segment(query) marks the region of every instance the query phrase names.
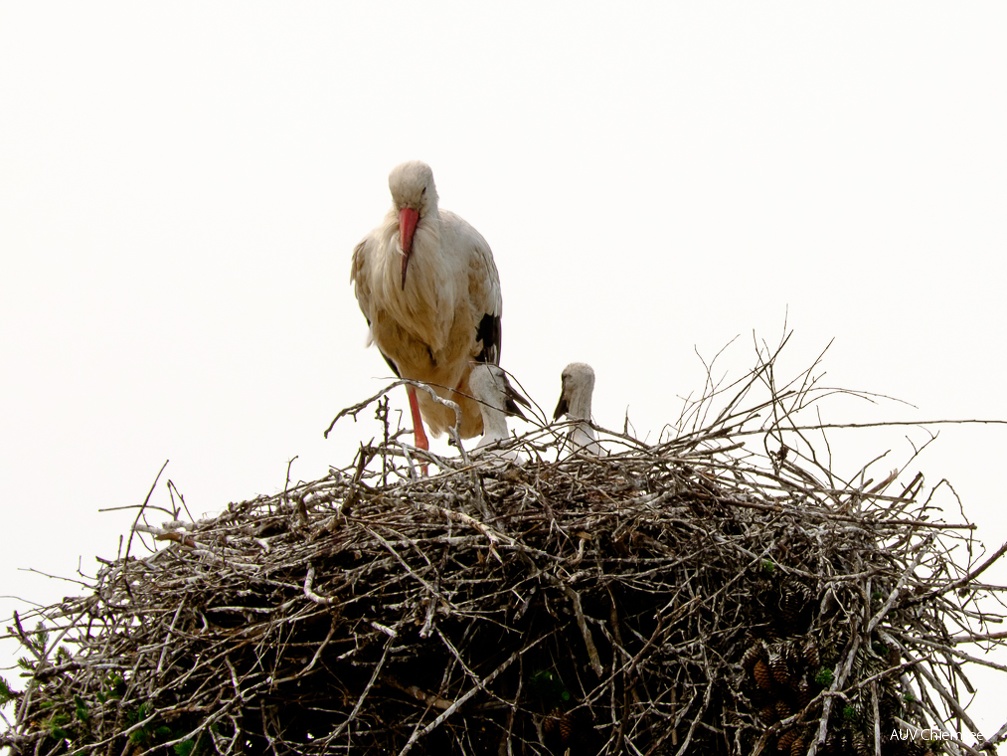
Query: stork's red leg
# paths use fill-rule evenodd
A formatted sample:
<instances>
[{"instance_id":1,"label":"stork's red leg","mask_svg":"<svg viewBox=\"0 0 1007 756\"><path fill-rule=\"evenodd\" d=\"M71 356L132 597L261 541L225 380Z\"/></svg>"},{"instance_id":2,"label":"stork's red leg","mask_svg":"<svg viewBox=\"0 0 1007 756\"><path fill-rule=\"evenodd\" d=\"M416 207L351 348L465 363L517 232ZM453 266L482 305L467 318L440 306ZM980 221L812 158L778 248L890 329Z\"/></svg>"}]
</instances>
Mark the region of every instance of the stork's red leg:
<instances>
[{"instance_id":1,"label":"stork's red leg","mask_svg":"<svg viewBox=\"0 0 1007 756\"><path fill-rule=\"evenodd\" d=\"M423 426L423 422L419 410L415 386L407 385L407 389L414 428L415 447L425 450L429 450L429 443Z\"/></svg>"}]
</instances>

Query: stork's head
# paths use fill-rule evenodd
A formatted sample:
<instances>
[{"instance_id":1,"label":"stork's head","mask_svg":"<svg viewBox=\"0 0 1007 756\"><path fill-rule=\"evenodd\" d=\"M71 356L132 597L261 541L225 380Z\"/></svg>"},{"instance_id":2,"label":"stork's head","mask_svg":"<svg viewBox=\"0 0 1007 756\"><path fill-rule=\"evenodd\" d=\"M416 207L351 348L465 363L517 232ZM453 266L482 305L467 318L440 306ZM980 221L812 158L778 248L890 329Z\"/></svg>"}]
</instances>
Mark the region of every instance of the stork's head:
<instances>
[{"instance_id":1,"label":"stork's head","mask_svg":"<svg viewBox=\"0 0 1007 756\"><path fill-rule=\"evenodd\" d=\"M506 373L501 367L492 363L478 363L472 368L469 378L469 384L473 397L482 404L494 410L520 418L526 419L518 404L530 409L530 402L511 385Z\"/></svg>"},{"instance_id":2,"label":"stork's head","mask_svg":"<svg viewBox=\"0 0 1007 756\"><path fill-rule=\"evenodd\" d=\"M421 161L410 161L399 165L389 174L389 185L395 209L398 215L401 248L403 257L402 262L402 286L404 289L409 260L412 253L414 236L417 227L423 218L436 211L437 203L437 195L431 168Z\"/></svg>"},{"instance_id":3,"label":"stork's head","mask_svg":"<svg viewBox=\"0 0 1007 756\"><path fill-rule=\"evenodd\" d=\"M595 374L591 366L585 363L571 363L563 371L561 377L561 395L554 414L554 421L567 414L573 420L583 420L590 421L592 396L595 382Z\"/></svg>"}]
</instances>

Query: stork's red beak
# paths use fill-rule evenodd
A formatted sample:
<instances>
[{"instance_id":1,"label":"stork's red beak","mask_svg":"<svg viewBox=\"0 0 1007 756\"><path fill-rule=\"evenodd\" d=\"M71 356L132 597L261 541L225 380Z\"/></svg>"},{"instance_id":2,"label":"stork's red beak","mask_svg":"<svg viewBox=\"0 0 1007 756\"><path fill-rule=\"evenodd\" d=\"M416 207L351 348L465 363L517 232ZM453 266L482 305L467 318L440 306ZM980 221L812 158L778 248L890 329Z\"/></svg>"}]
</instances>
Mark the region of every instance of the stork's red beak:
<instances>
[{"instance_id":1,"label":"stork's red beak","mask_svg":"<svg viewBox=\"0 0 1007 756\"><path fill-rule=\"evenodd\" d=\"M404 290L408 265L412 250L413 240L416 228L419 221L419 210L408 207L403 207L399 213L400 235L400 245L403 253L402 266L402 287Z\"/></svg>"}]
</instances>

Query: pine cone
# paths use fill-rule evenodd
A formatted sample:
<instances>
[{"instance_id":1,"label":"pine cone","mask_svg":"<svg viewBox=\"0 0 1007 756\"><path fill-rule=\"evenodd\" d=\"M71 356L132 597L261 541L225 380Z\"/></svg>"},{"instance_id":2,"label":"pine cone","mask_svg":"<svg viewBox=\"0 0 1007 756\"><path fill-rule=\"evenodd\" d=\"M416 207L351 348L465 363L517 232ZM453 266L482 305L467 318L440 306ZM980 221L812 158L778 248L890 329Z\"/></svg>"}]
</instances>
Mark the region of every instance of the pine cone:
<instances>
[{"instance_id":1,"label":"pine cone","mask_svg":"<svg viewBox=\"0 0 1007 756\"><path fill-rule=\"evenodd\" d=\"M792 674L783 653L777 653L769 655L769 667L773 678L780 686L788 686L791 681Z\"/></svg>"},{"instance_id":2,"label":"pine cone","mask_svg":"<svg viewBox=\"0 0 1007 756\"><path fill-rule=\"evenodd\" d=\"M760 658L755 663L753 669L753 676L759 688L767 691L772 688L772 677L769 666Z\"/></svg>"},{"instance_id":3,"label":"pine cone","mask_svg":"<svg viewBox=\"0 0 1007 756\"><path fill-rule=\"evenodd\" d=\"M572 723L569 716L565 713L560 714L558 729L561 741L564 745L569 742L572 734Z\"/></svg>"},{"instance_id":4,"label":"pine cone","mask_svg":"<svg viewBox=\"0 0 1007 756\"><path fill-rule=\"evenodd\" d=\"M798 732L791 728L779 736L777 743L777 751L781 753L790 754L793 743L798 739Z\"/></svg>"},{"instance_id":5,"label":"pine cone","mask_svg":"<svg viewBox=\"0 0 1007 756\"><path fill-rule=\"evenodd\" d=\"M542 728L543 744L553 751L559 749L560 753L569 742L572 732L572 727L570 719L567 713L556 707L543 719Z\"/></svg>"},{"instance_id":6,"label":"pine cone","mask_svg":"<svg viewBox=\"0 0 1007 756\"><path fill-rule=\"evenodd\" d=\"M741 665L746 671L751 672L757 660L765 659L765 650L761 641L755 640L746 650L741 659Z\"/></svg>"},{"instance_id":7,"label":"pine cone","mask_svg":"<svg viewBox=\"0 0 1007 756\"><path fill-rule=\"evenodd\" d=\"M789 582L783 586L780 602L780 616L789 627L800 622L805 614L811 593L807 587L797 582Z\"/></svg>"},{"instance_id":8,"label":"pine cone","mask_svg":"<svg viewBox=\"0 0 1007 756\"><path fill-rule=\"evenodd\" d=\"M775 704L776 713L779 719L783 719L793 714L793 710L789 703L783 699L778 699Z\"/></svg>"},{"instance_id":9,"label":"pine cone","mask_svg":"<svg viewBox=\"0 0 1007 756\"><path fill-rule=\"evenodd\" d=\"M818 643L814 638L807 638L802 645L802 654L805 662L809 669L816 672L820 665L820 655Z\"/></svg>"},{"instance_id":10,"label":"pine cone","mask_svg":"<svg viewBox=\"0 0 1007 756\"><path fill-rule=\"evenodd\" d=\"M810 685L807 680L801 679L798 684L797 691L797 702L800 709L804 708L810 703L814 696L814 693Z\"/></svg>"}]
</instances>

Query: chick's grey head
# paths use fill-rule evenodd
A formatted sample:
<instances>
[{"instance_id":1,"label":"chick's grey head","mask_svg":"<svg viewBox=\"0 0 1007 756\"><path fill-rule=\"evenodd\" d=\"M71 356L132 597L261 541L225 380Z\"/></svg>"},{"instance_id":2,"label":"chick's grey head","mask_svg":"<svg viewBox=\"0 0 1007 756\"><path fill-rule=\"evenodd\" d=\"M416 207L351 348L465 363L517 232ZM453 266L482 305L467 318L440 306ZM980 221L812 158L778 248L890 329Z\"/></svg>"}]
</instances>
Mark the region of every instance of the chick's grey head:
<instances>
[{"instance_id":1,"label":"chick's grey head","mask_svg":"<svg viewBox=\"0 0 1007 756\"><path fill-rule=\"evenodd\" d=\"M591 401L595 380L595 374L593 368L586 363L576 362L566 366L561 375L561 395L554 414L554 421L563 416L568 414L572 420L590 420Z\"/></svg>"},{"instance_id":2,"label":"chick's grey head","mask_svg":"<svg viewBox=\"0 0 1007 756\"><path fill-rule=\"evenodd\" d=\"M480 363L473 368L469 378L469 386L474 397L483 404L494 409L516 417L526 418L518 405L530 407L529 401L512 386L505 371L497 365L492 363Z\"/></svg>"},{"instance_id":3,"label":"chick's grey head","mask_svg":"<svg viewBox=\"0 0 1007 756\"><path fill-rule=\"evenodd\" d=\"M469 377L469 385L472 393L477 400L497 410L503 410L505 403L505 378L502 370L499 366L488 363L482 363L473 368Z\"/></svg>"}]
</instances>

